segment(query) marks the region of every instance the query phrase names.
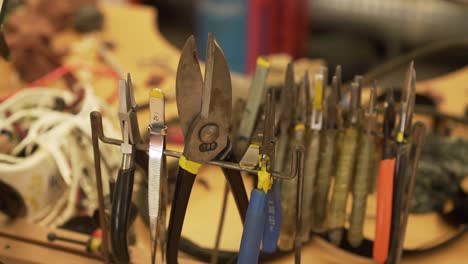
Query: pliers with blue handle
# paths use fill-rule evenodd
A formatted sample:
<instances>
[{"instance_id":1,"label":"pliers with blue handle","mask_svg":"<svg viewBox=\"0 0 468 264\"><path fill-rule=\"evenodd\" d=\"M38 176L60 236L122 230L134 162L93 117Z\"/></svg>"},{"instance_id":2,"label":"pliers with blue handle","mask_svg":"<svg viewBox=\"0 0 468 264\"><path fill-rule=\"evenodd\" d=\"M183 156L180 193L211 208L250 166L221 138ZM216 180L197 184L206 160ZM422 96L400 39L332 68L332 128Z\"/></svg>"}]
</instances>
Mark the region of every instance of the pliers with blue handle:
<instances>
[{"instance_id":1,"label":"pliers with blue handle","mask_svg":"<svg viewBox=\"0 0 468 264\"><path fill-rule=\"evenodd\" d=\"M257 263L260 252L260 247L264 233L264 227L266 222L267 208L267 194L272 187L273 181L269 171L273 168L273 163L275 159L275 125L275 104L273 98L272 91L267 92L267 99L265 105L265 117L262 144L260 148L258 179L257 187L252 190L246 218L244 224L244 228L237 263Z\"/></svg>"}]
</instances>

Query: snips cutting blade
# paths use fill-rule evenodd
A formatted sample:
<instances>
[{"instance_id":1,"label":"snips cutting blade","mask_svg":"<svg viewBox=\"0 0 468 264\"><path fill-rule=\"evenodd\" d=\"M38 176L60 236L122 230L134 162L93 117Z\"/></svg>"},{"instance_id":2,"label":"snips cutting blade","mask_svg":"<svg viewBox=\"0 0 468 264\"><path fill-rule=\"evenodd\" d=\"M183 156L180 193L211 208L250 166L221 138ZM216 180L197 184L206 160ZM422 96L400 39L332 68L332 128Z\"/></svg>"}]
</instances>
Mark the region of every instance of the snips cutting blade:
<instances>
[{"instance_id":1,"label":"snips cutting blade","mask_svg":"<svg viewBox=\"0 0 468 264\"><path fill-rule=\"evenodd\" d=\"M213 35L209 34L208 39L207 58L205 70L205 78L203 82L199 66L194 38L190 37L183 49L177 75L176 88L176 97L180 121L185 135L185 141L184 156L188 159L202 164L213 159L223 150L227 147L228 143L229 125L231 117L232 99L232 92L230 75L227 63L223 53L216 41Z\"/></svg>"},{"instance_id":2,"label":"snips cutting blade","mask_svg":"<svg viewBox=\"0 0 468 264\"><path fill-rule=\"evenodd\" d=\"M207 57L204 81L199 67L194 38L190 36L183 49L179 63L176 81L176 98L181 125L184 132L184 151L180 158L169 223L166 255L168 263L176 263L183 224L193 184L201 166L214 159L225 159L230 152L229 143L229 127L231 119L232 103L232 94L230 74L226 60L221 49L213 36L209 33L208 40ZM247 207L247 198L240 174L236 174L234 178L225 173L235 197L236 203L240 200L244 201L245 212ZM246 198L236 199L240 189Z\"/></svg>"}]
</instances>

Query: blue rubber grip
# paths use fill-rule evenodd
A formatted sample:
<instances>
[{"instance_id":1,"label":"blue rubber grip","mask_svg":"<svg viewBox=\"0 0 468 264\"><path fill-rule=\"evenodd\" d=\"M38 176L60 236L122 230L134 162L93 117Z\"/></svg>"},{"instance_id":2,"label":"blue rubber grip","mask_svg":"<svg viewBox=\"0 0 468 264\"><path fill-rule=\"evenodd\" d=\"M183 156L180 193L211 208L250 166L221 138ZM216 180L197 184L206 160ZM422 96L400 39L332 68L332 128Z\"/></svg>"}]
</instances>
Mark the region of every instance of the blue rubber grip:
<instances>
[{"instance_id":1,"label":"blue rubber grip","mask_svg":"<svg viewBox=\"0 0 468 264\"><path fill-rule=\"evenodd\" d=\"M280 188L279 181L275 181L272 188L268 192L266 195L266 215L264 227L263 242L263 251L267 253L272 253L276 251L280 232L281 220L282 216L281 205Z\"/></svg>"},{"instance_id":2,"label":"blue rubber grip","mask_svg":"<svg viewBox=\"0 0 468 264\"><path fill-rule=\"evenodd\" d=\"M266 215L266 206L265 200L266 194L262 191L258 189L254 189L251 193L250 202L247 211L247 215L244 224L244 228L240 248L237 264L254 264L258 263L258 259L260 251L260 247L263 235Z\"/></svg>"}]
</instances>

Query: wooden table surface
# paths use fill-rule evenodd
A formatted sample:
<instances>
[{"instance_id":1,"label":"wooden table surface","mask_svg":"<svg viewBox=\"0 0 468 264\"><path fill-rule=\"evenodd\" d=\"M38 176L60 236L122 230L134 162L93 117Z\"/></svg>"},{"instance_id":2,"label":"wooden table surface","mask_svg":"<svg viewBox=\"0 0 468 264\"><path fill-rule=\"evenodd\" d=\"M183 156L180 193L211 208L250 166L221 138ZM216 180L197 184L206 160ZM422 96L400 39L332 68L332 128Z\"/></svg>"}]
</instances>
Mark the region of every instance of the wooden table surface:
<instances>
[{"instance_id":1,"label":"wooden table surface","mask_svg":"<svg viewBox=\"0 0 468 264\"><path fill-rule=\"evenodd\" d=\"M102 5L106 16L105 29L102 33L80 37L72 33L64 33L57 41L56 46L67 45L74 41L79 41L85 46L86 41L91 42L102 39L114 42L117 48L112 52L119 64L127 71L131 72L135 84L136 100L141 103L146 102L149 88L146 82L150 75L157 74L165 76L159 87L170 97L174 97L174 76L177 65L179 52L164 39L154 27L155 15L152 9L138 6ZM182 234L204 247L213 247L216 229L220 212L222 195L225 180L218 168L207 166L202 169L198 179L206 180L207 186L196 181L188 209ZM456 72L419 83L417 87L418 91L436 92L442 96L440 111L461 116L468 102L468 67ZM371 263L371 261L353 256L317 239L314 239L303 247L302 256L303 263ZM410 216L406 245L413 246L434 238L437 233L450 232L451 228L443 224L437 216L433 215ZM405 258L402 263L468 263L468 238L466 234L462 239L442 250L416 257ZM227 215L221 243L223 249L237 250L243 230L231 195L228 202ZM149 245L147 229L138 221L139 241L136 247L139 253L137 263L146 263L149 258ZM115 81L101 78L91 80L96 92L102 98L108 98L116 90ZM0 78L0 95L16 90L22 85L14 78ZM366 222L366 236L373 237L373 227L372 213L369 213ZM71 63L86 60L86 53L77 52L66 60ZM166 110L169 117L177 116L176 106L172 101ZM293 256L288 256L270 263L293 263ZM144 112L139 115L140 126L144 129L148 114ZM0 72L9 71L9 65L0 61ZM369 212L373 212L374 200L369 198ZM183 257L179 263L189 263L196 262ZM238 95L245 94L245 91L233 91ZM466 134L464 130L459 130L458 134ZM251 187L251 183L246 179L246 185ZM0 246L5 242L0 239ZM87 57L92 61L96 59Z\"/></svg>"}]
</instances>

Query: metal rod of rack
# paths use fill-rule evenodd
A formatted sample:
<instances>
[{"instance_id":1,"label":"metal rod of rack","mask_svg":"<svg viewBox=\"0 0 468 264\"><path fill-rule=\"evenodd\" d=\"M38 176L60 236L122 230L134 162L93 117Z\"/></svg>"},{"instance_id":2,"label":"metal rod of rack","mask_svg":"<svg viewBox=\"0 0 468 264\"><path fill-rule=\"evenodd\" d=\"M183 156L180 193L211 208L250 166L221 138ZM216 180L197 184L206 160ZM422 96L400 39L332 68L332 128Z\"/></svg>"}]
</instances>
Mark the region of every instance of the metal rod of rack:
<instances>
[{"instance_id":1,"label":"metal rod of rack","mask_svg":"<svg viewBox=\"0 0 468 264\"><path fill-rule=\"evenodd\" d=\"M91 113L91 121L93 133L97 133L98 138L104 143L109 144L116 145L120 145L123 141L119 139L110 138L105 136L103 131L101 114L95 111ZM228 169L236 170L254 174L258 172L256 169L251 169L232 162L214 160L207 163L208 164ZM273 171L270 172L273 177L279 179L287 180L292 179L296 177L297 165L298 158L297 152L293 152L291 161L292 165L289 174L285 175L279 172ZM165 149L163 154L170 157L179 158L183 154L177 151ZM148 146L141 143L136 145L136 149L141 151L148 152Z\"/></svg>"}]
</instances>

